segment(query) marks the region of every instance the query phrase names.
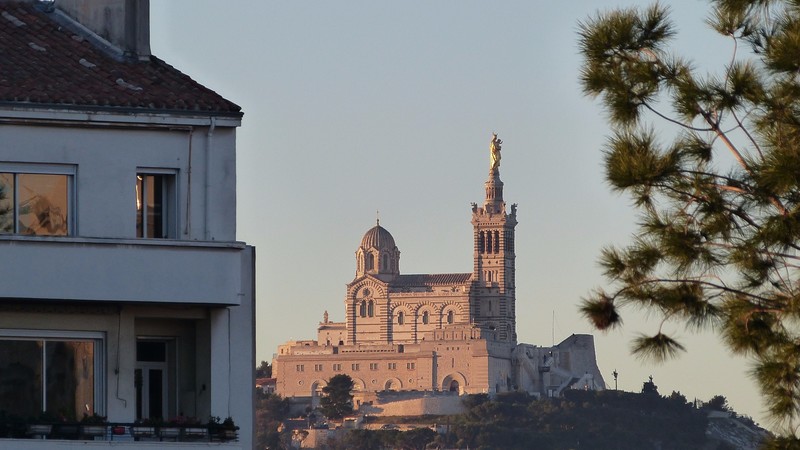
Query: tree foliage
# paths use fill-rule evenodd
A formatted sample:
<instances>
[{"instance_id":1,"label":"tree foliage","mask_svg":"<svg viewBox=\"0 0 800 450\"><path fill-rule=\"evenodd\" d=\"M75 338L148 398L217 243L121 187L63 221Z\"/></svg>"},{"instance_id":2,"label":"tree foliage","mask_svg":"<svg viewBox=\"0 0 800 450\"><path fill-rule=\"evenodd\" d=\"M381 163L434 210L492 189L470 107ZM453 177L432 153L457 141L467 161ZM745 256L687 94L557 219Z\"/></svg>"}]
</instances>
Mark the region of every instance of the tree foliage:
<instances>
[{"instance_id":1,"label":"tree foliage","mask_svg":"<svg viewBox=\"0 0 800 450\"><path fill-rule=\"evenodd\" d=\"M585 61L580 77L585 94L601 99L613 131L604 149L606 178L613 191L629 194L640 214L639 229L630 246L604 248L599 262L612 285L585 298L580 309L599 330L621 325L623 308L643 309L661 319L657 330L634 340L633 351L637 355L662 361L684 350L682 344L668 334L663 324L672 322L691 330L710 329L720 332L731 351L753 358L753 373L775 425L797 444L796 429L800 415L800 285L800 93L800 2L787 0L712 0L708 23L713 31L730 40L731 58L717 73L700 72L689 61L671 53L668 46L676 32L667 8L657 4L645 9L623 9L597 14L579 25L579 46Z\"/></svg>"},{"instance_id":2,"label":"tree foliage","mask_svg":"<svg viewBox=\"0 0 800 450\"><path fill-rule=\"evenodd\" d=\"M465 413L456 416L429 418L429 422L421 422L418 428L406 431L394 430L350 430L336 438L328 441L327 448L331 450L454 448L520 450L526 449L570 450L587 447L596 450L699 449L716 449L717 450L736 448L730 442L745 443L750 448L758 444L755 437L748 442L737 433L726 436L707 434L709 427L708 411L698 409L679 392L663 397L651 389L647 393L629 393L623 391L598 391L566 390L562 398L537 398L521 393L498 394L493 400L482 394L464 397ZM751 420L730 419L740 424L728 423L731 429L741 430L743 427L759 430ZM436 424L441 434L421 425L421 423ZM718 402L718 396L707 403Z\"/></svg>"},{"instance_id":3,"label":"tree foliage","mask_svg":"<svg viewBox=\"0 0 800 450\"><path fill-rule=\"evenodd\" d=\"M268 378L272 377L272 367L271 363L262 360L260 364L255 371L255 378Z\"/></svg>"},{"instance_id":4,"label":"tree foliage","mask_svg":"<svg viewBox=\"0 0 800 450\"><path fill-rule=\"evenodd\" d=\"M322 388L323 395L320 401L320 410L326 417L334 419L339 419L352 413L353 411L353 397L352 392L354 385L352 378L348 375L344 374L339 374L330 378L327 385Z\"/></svg>"},{"instance_id":5,"label":"tree foliage","mask_svg":"<svg viewBox=\"0 0 800 450\"><path fill-rule=\"evenodd\" d=\"M291 433L286 431L279 431L281 422L287 419L290 407L289 401L276 394L267 394L257 389L255 401L256 448L285 449L290 448L291 440Z\"/></svg>"}]
</instances>

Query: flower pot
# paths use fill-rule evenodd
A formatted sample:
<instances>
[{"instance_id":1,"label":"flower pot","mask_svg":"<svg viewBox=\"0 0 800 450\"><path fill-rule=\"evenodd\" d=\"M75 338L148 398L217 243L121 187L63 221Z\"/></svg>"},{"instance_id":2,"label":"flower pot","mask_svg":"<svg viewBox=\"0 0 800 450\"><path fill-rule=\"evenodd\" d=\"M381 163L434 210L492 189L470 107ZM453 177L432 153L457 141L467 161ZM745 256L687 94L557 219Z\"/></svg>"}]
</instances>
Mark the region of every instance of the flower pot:
<instances>
[{"instance_id":1,"label":"flower pot","mask_svg":"<svg viewBox=\"0 0 800 450\"><path fill-rule=\"evenodd\" d=\"M186 427L183 431L185 439L196 440L207 439L208 435L208 429L203 427Z\"/></svg>"},{"instance_id":2,"label":"flower pot","mask_svg":"<svg viewBox=\"0 0 800 450\"><path fill-rule=\"evenodd\" d=\"M52 425L46 424L28 424L27 427L27 434L35 436L46 436L50 434L52 430Z\"/></svg>"},{"instance_id":3,"label":"flower pot","mask_svg":"<svg viewBox=\"0 0 800 450\"><path fill-rule=\"evenodd\" d=\"M135 437L151 437L155 435L155 427L151 426L133 426L130 428L131 434Z\"/></svg>"},{"instance_id":4,"label":"flower pot","mask_svg":"<svg viewBox=\"0 0 800 450\"><path fill-rule=\"evenodd\" d=\"M181 429L178 427L160 427L158 431L159 437L164 438L177 438L180 434Z\"/></svg>"},{"instance_id":5,"label":"flower pot","mask_svg":"<svg viewBox=\"0 0 800 450\"><path fill-rule=\"evenodd\" d=\"M105 435L106 431L106 425L81 425L81 431L84 436L101 436Z\"/></svg>"},{"instance_id":6,"label":"flower pot","mask_svg":"<svg viewBox=\"0 0 800 450\"><path fill-rule=\"evenodd\" d=\"M237 435L236 430L228 429L221 429L217 431L217 436L220 440L224 441L228 441L236 439Z\"/></svg>"}]
</instances>

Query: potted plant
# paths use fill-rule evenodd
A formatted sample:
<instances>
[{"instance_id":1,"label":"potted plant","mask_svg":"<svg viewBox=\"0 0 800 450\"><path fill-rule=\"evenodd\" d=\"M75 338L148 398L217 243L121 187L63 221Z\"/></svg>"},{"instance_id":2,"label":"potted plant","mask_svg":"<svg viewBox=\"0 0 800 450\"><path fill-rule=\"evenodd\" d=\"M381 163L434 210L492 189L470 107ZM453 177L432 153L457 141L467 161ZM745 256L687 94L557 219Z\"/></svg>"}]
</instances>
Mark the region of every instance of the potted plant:
<instances>
[{"instance_id":1,"label":"potted plant","mask_svg":"<svg viewBox=\"0 0 800 450\"><path fill-rule=\"evenodd\" d=\"M35 437L39 437L43 438L51 433L54 424L61 421L59 416L50 411L44 411L37 417L31 418L27 427L27 434Z\"/></svg>"},{"instance_id":2,"label":"potted plant","mask_svg":"<svg viewBox=\"0 0 800 450\"><path fill-rule=\"evenodd\" d=\"M147 438L155 436L156 432L156 427L160 425L161 421L157 419L152 419L148 418L143 420L137 420L131 428L131 435L133 435L135 439Z\"/></svg>"},{"instance_id":3,"label":"potted plant","mask_svg":"<svg viewBox=\"0 0 800 450\"><path fill-rule=\"evenodd\" d=\"M208 438L208 428L195 417L182 417L183 420L179 422L183 427L182 431L184 440L204 440Z\"/></svg>"},{"instance_id":4,"label":"potted plant","mask_svg":"<svg viewBox=\"0 0 800 450\"><path fill-rule=\"evenodd\" d=\"M211 416L208 424L209 432L213 434L218 440L225 441L235 440L237 436L237 430L240 428L234 424L233 418L229 416L225 420L221 421L219 417Z\"/></svg>"},{"instance_id":5,"label":"potted plant","mask_svg":"<svg viewBox=\"0 0 800 450\"><path fill-rule=\"evenodd\" d=\"M180 421L178 418L173 418L166 422L167 423L162 423L158 428L158 434L161 439L171 439L175 440L179 437L181 432Z\"/></svg>"},{"instance_id":6,"label":"potted plant","mask_svg":"<svg viewBox=\"0 0 800 450\"><path fill-rule=\"evenodd\" d=\"M88 437L103 436L106 434L107 418L96 413L89 415L84 413L82 420L80 422L82 435Z\"/></svg>"}]
</instances>

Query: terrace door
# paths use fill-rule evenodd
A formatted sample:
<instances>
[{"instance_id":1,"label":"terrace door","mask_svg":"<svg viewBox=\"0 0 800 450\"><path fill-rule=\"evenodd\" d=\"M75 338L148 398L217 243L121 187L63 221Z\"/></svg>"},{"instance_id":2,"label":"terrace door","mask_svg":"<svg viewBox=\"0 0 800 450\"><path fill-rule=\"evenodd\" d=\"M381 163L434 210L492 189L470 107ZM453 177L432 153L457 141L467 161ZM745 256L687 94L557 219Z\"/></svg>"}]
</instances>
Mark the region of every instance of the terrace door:
<instances>
[{"instance_id":1,"label":"terrace door","mask_svg":"<svg viewBox=\"0 0 800 450\"><path fill-rule=\"evenodd\" d=\"M169 373L168 356L169 346L167 341L146 339L139 339L137 343L137 360L135 372L136 406L136 419L168 419L169 379Z\"/></svg>"}]
</instances>

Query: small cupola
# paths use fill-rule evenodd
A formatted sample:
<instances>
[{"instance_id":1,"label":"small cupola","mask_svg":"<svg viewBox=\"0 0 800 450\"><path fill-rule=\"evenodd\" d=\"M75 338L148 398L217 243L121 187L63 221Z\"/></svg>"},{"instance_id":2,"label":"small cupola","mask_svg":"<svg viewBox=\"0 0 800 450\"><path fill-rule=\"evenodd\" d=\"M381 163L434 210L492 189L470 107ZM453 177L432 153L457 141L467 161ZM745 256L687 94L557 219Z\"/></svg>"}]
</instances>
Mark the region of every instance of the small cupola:
<instances>
[{"instance_id":1,"label":"small cupola","mask_svg":"<svg viewBox=\"0 0 800 450\"><path fill-rule=\"evenodd\" d=\"M368 274L376 276L381 279L388 281L399 274L399 259L400 253L391 234L385 228L381 227L378 220L377 224L366 232L356 253L357 264L356 277L358 277Z\"/></svg>"}]
</instances>

